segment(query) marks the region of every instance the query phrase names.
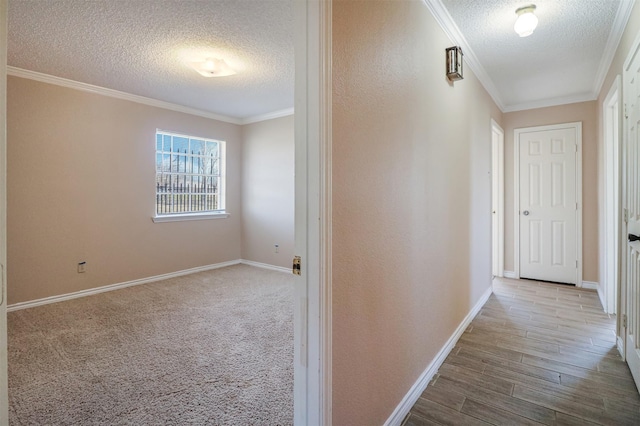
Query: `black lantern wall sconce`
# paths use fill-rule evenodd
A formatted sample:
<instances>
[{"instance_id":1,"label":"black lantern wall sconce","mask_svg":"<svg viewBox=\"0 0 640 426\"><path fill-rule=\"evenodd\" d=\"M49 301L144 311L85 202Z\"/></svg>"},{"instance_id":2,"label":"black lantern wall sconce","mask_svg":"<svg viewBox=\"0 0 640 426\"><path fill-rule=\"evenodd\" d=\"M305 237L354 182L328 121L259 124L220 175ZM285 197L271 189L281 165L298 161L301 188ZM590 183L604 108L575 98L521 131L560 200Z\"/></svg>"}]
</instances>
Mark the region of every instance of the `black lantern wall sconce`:
<instances>
[{"instance_id":1,"label":"black lantern wall sconce","mask_svg":"<svg viewBox=\"0 0 640 426\"><path fill-rule=\"evenodd\" d=\"M461 49L459 46L455 46L446 49L446 76L450 81L454 81L463 79L463 54Z\"/></svg>"}]
</instances>

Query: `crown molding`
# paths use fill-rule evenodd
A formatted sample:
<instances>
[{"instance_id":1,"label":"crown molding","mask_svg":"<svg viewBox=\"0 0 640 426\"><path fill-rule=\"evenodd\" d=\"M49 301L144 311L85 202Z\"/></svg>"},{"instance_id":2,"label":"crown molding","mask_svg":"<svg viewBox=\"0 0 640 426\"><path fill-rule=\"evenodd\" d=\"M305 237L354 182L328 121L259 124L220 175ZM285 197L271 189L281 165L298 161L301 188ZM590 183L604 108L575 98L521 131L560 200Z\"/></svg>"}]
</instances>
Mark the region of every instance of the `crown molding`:
<instances>
[{"instance_id":1,"label":"crown molding","mask_svg":"<svg viewBox=\"0 0 640 426\"><path fill-rule=\"evenodd\" d=\"M442 29L451 41L462 48L465 62L475 75L501 111L504 111L504 104L495 85L480 62L446 8L443 4L441 0L423 0Z\"/></svg>"},{"instance_id":2,"label":"crown molding","mask_svg":"<svg viewBox=\"0 0 640 426\"><path fill-rule=\"evenodd\" d=\"M598 97L592 93L588 93L584 94L574 95L547 99L536 101L510 105L508 105L503 109L503 113L513 112L540 108L556 106L589 101L595 101Z\"/></svg>"},{"instance_id":3,"label":"crown molding","mask_svg":"<svg viewBox=\"0 0 640 426\"><path fill-rule=\"evenodd\" d=\"M11 66L7 66L7 75L28 79L83 91L142 104L174 111L239 125L243 124L243 120L180 105L115 90L76 81L33 71L23 69Z\"/></svg>"},{"instance_id":4,"label":"crown molding","mask_svg":"<svg viewBox=\"0 0 640 426\"><path fill-rule=\"evenodd\" d=\"M294 114L294 108L290 108L263 114L245 118L241 120L241 124L249 124L269 120L289 116Z\"/></svg>"},{"instance_id":5,"label":"crown molding","mask_svg":"<svg viewBox=\"0 0 640 426\"><path fill-rule=\"evenodd\" d=\"M599 95L606 76L610 68L621 39L629 19L636 0L622 0L619 5L613 25L606 44L596 76L593 91L595 99Z\"/></svg>"}]
</instances>

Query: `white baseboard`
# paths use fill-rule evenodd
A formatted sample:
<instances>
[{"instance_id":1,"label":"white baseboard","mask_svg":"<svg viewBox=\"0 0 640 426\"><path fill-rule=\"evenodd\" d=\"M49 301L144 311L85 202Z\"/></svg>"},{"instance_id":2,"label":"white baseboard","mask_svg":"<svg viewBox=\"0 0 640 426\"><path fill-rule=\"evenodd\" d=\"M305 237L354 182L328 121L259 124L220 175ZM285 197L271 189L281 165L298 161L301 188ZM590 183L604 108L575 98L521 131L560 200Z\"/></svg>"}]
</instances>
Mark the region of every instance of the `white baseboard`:
<instances>
[{"instance_id":1,"label":"white baseboard","mask_svg":"<svg viewBox=\"0 0 640 426\"><path fill-rule=\"evenodd\" d=\"M455 331L417 380L384 424L386 426L400 426L402 422L420 396L424 392L430 381L451 351L464 331L475 317L491 295L492 293L492 287L490 286Z\"/></svg>"},{"instance_id":2,"label":"white baseboard","mask_svg":"<svg viewBox=\"0 0 640 426\"><path fill-rule=\"evenodd\" d=\"M586 289L595 290L599 290L600 286L599 285L597 282L583 281L582 282L582 288Z\"/></svg>"},{"instance_id":3,"label":"white baseboard","mask_svg":"<svg viewBox=\"0 0 640 426\"><path fill-rule=\"evenodd\" d=\"M242 259L239 262L239 263L264 269L272 270L281 272L290 273L291 273L291 268L282 267L253 261Z\"/></svg>"},{"instance_id":4,"label":"white baseboard","mask_svg":"<svg viewBox=\"0 0 640 426\"><path fill-rule=\"evenodd\" d=\"M617 336L616 339L616 343L618 351L622 358L622 362L626 360L623 337L619 336Z\"/></svg>"},{"instance_id":5,"label":"white baseboard","mask_svg":"<svg viewBox=\"0 0 640 426\"><path fill-rule=\"evenodd\" d=\"M170 273L150 277L114 284L99 287L55 296L48 297L31 301L17 303L7 306L7 312L30 308L62 301L83 297L124 288L172 278L185 275L221 268L234 265L241 263L241 260L235 260L197 267Z\"/></svg>"},{"instance_id":6,"label":"white baseboard","mask_svg":"<svg viewBox=\"0 0 640 426\"><path fill-rule=\"evenodd\" d=\"M504 278L517 279L517 277L514 271L508 271L504 270L503 273Z\"/></svg>"},{"instance_id":7,"label":"white baseboard","mask_svg":"<svg viewBox=\"0 0 640 426\"><path fill-rule=\"evenodd\" d=\"M598 286L597 291L598 296L604 311L608 313L606 307L604 289L601 287L603 286Z\"/></svg>"}]
</instances>

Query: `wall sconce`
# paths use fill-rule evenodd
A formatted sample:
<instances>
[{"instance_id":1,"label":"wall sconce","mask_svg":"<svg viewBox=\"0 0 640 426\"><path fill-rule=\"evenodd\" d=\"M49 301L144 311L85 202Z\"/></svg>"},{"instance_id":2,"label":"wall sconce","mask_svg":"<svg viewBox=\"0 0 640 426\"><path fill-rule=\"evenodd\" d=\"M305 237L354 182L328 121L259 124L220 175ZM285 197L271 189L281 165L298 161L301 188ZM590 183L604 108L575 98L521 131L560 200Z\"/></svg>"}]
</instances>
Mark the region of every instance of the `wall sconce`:
<instances>
[{"instance_id":1,"label":"wall sconce","mask_svg":"<svg viewBox=\"0 0 640 426\"><path fill-rule=\"evenodd\" d=\"M461 49L459 46L455 46L446 49L446 76L450 81L454 81L463 79L463 54Z\"/></svg>"}]
</instances>

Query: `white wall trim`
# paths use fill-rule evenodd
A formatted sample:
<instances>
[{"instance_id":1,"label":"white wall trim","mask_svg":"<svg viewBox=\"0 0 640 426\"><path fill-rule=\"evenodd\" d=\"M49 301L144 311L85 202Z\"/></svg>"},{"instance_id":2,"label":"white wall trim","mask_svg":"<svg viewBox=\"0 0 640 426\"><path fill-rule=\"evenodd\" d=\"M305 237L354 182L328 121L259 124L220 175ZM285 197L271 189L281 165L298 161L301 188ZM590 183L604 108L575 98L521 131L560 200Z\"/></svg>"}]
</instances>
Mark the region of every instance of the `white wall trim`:
<instances>
[{"instance_id":1,"label":"white wall trim","mask_svg":"<svg viewBox=\"0 0 640 426\"><path fill-rule=\"evenodd\" d=\"M621 355L622 361L625 361L626 359L625 347L623 338L620 336L616 336L616 345L620 355ZM625 332L626 334L626 329Z\"/></svg>"},{"instance_id":2,"label":"white wall trim","mask_svg":"<svg viewBox=\"0 0 640 426\"><path fill-rule=\"evenodd\" d=\"M290 108L281 110L245 118L241 120L241 124L249 124L279 118L289 116L294 114L294 108Z\"/></svg>"},{"instance_id":3,"label":"white wall trim","mask_svg":"<svg viewBox=\"0 0 640 426\"><path fill-rule=\"evenodd\" d=\"M492 294L493 290L491 285L463 320L452 335L423 372L384 424L386 426L400 426L402 422L420 396L424 391L432 378L436 373L459 339L462 334L484 305Z\"/></svg>"},{"instance_id":4,"label":"white wall trim","mask_svg":"<svg viewBox=\"0 0 640 426\"><path fill-rule=\"evenodd\" d=\"M620 3L609 35L607 41L596 76L593 92L597 98L601 90L619 44L631 14L635 1L636 0L622 0Z\"/></svg>"},{"instance_id":5,"label":"white wall trim","mask_svg":"<svg viewBox=\"0 0 640 426\"><path fill-rule=\"evenodd\" d=\"M30 301L13 304L7 307L7 311L10 312L44 305L78 298L121 289L129 287L168 279L191 274L230 266L240 264L240 260L229 261L197 267L160 275L114 284L99 287L65 294L38 299Z\"/></svg>"},{"instance_id":6,"label":"white wall trim","mask_svg":"<svg viewBox=\"0 0 640 426\"><path fill-rule=\"evenodd\" d=\"M239 125L243 124L243 120L213 113L176 104L106 88L50 75L11 66L7 66L7 74L13 76L83 91L110 97L134 102L160 108L230 123Z\"/></svg>"},{"instance_id":7,"label":"white wall trim","mask_svg":"<svg viewBox=\"0 0 640 426\"><path fill-rule=\"evenodd\" d=\"M332 45L332 0L316 1L294 1L295 47L296 69L295 131L295 254L302 257L301 276L295 278L294 320L294 425L330 425L332 421L332 345L331 241L331 113L332 75L331 71Z\"/></svg>"},{"instance_id":8,"label":"white wall trim","mask_svg":"<svg viewBox=\"0 0 640 426\"><path fill-rule=\"evenodd\" d=\"M584 289L593 290L597 290L599 294L601 286L596 282L586 281L582 281L582 283L581 287Z\"/></svg>"},{"instance_id":9,"label":"white wall trim","mask_svg":"<svg viewBox=\"0 0 640 426\"><path fill-rule=\"evenodd\" d=\"M606 314L606 300L604 292L604 289L601 287L603 286L598 286L596 290L600 301L604 309L603 310ZM585 288L584 281L583 283L583 288Z\"/></svg>"},{"instance_id":10,"label":"white wall trim","mask_svg":"<svg viewBox=\"0 0 640 426\"><path fill-rule=\"evenodd\" d=\"M504 273L504 278L515 279L519 279L514 271L509 271L505 270Z\"/></svg>"},{"instance_id":11,"label":"white wall trim","mask_svg":"<svg viewBox=\"0 0 640 426\"><path fill-rule=\"evenodd\" d=\"M262 263L244 259L240 259L239 263L246 265L274 271L283 272L289 274L291 273L291 269L289 268L274 265Z\"/></svg>"},{"instance_id":12,"label":"white wall trim","mask_svg":"<svg viewBox=\"0 0 640 426\"><path fill-rule=\"evenodd\" d=\"M494 101L500 110L504 112L504 104L494 83L480 62L456 24L441 0L423 0L442 29L451 41L462 48L466 64L473 72Z\"/></svg>"},{"instance_id":13,"label":"white wall trim","mask_svg":"<svg viewBox=\"0 0 640 426\"><path fill-rule=\"evenodd\" d=\"M583 94L552 98L536 101L507 105L502 110L503 113L511 112L555 106L596 100L598 95L591 93L587 93Z\"/></svg>"}]
</instances>

